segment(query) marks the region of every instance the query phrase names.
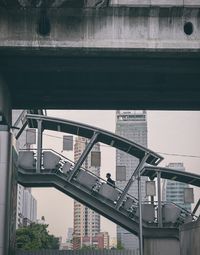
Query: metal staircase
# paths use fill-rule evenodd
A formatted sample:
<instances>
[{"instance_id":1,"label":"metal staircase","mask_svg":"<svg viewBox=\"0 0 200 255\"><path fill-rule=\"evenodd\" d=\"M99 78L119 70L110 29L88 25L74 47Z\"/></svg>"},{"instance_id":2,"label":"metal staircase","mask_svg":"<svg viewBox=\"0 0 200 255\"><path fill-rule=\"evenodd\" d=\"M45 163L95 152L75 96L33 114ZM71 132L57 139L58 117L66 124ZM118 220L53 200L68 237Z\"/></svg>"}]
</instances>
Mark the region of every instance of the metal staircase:
<instances>
[{"instance_id":1,"label":"metal staircase","mask_svg":"<svg viewBox=\"0 0 200 255\"><path fill-rule=\"evenodd\" d=\"M37 159L37 150L24 150L19 152L18 173L18 182L24 186L31 187L53 187L73 198L109 219L134 234L138 235L139 231L138 206L138 199L128 194L124 198L123 202L119 208L116 207L117 201L122 193L123 191L118 188L114 188L106 183L107 182L92 173L81 167L72 179L69 179L74 168L74 163L62 155L50 149L42 150L42 161L41 170L38 174L36 171ZM158 228L157 211L157 203L144 202L142 205L143 217L143 235L145 238L162 237L169 237L178 238L179 235L178 226L184 222L187 217L191 216L189 212L186 213L183 209L174 204L169 204L174 211L174 214L171 219L171 222L164 223L162 228Z\"/></svg>"},{"instance_id":2,"label":"metal staircase","mask_svg":"<svg viewBox=\"0 0 200 255\"><path fill-rule=\"evenodd\" d=\"M132 233L137 235L142 233L143 237L148 238L179 238L179 225L184 223L187 220L193 220L193 215L174 204L161 202L160 196L158 193L158 202L141 201L141 191L140 189L138 200L134 197L128 194L129 189L134 181L138 179L138 188L140 183L140 176L142 173L145 165L156 167L163 158L158 154L138 144L110 132L84 124L62 119L54 118L42 115L31 114L27 114L24 119L23 126L16 135L17 139L28 124L31 128L37 128L37 150L24 150L19 152L18 163L18 182L24 186L33 187L54 187L62 192L78 201L104 216ZM123 190L111 186L104 180L83 168L82 165L95 143L100 142L120 150L139 159L139 163L137 168L133 170L132 176ZM76 164L55 151L42 149L43 132L45 129L81 136L90 139ZM161 171L155 170L158 176L161 176Z\"/></svg>"}]
</instances>

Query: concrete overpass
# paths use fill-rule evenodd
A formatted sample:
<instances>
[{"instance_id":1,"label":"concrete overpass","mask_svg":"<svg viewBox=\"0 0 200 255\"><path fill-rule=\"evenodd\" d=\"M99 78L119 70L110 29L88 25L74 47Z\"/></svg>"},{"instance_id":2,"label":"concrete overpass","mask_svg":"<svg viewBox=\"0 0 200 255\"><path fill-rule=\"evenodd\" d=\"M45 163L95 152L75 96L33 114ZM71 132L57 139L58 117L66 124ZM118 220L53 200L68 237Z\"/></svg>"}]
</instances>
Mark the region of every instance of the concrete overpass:
<instances>
[{"instance_id":1,"label":"concrete overpass","mask_svg":"<svg viewBox=\"0 0 200 255\"><path fill-rule=\"evenodd\" d=\"M1 73L10 91L13 108L42 107L46 108L95 109L117 109L121 108L148 109L200 109L200 91L199 87L200 73L200 4L198 0L173 1L163 0L157 1L115 0L109 1L106 8L97 4L102 1L48 1L45 8L42 1L38 2L17 0L1 1L0 14L0 67Z\"/></svg>"}]
</instances>

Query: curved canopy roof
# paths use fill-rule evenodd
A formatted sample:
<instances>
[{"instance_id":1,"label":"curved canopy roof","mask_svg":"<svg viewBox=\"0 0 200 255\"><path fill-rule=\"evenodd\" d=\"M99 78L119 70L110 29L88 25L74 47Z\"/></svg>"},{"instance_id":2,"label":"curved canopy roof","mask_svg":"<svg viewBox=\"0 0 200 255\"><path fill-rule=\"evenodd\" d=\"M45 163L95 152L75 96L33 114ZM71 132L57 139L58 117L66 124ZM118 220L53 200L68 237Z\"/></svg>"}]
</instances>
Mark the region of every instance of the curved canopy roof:
<instances>
[{"instance_id":1,"label":"curved canopy roof","mask_svg":"<svg viewBox=\"0 0 200 255\"><path fill-rule=\"evenodd\" d=\"M76 122L68 120L50 117L41 115L27 114L26 117L30 127L37 127L37 120L42 120L42 125L43 129L51 130L56 131L67 133L80 136L87 138L91 138L95 133L99 133L98 134L97 142L100 142L109 145L125 152L140 159L142 159L147 152L149 155L146 161L149 164L153 165L157 165L164 158L156 153L140 145L125 138L119 136L115 134L99 128L90 126L89 125Z\"/></svg>"},{"instance_id":2,"label":"curved canopy roof","mask_svg":"<svg viewBox=\"0 0 200 255\"><path fill-rule=\"evenodd\" d=\"M151 179L154 179L157 175L158 170L161 174L161 178L172 180L189 184L199 187L200 187L200 175L199 175L192 173L178 170L169 168L159 167L145 166L142 171L141 173L143 176L147 176Z\"/></svg>"}]
</instances>

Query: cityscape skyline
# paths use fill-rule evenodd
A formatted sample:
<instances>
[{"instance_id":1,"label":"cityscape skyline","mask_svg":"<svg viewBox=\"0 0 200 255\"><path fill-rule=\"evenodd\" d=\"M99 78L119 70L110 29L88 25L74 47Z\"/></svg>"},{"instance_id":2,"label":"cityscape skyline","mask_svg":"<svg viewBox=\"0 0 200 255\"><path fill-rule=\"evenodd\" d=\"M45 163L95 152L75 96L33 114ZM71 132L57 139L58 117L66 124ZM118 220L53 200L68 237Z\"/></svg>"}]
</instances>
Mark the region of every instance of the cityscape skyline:
<instances>
[{"instance_id":1,"label":"cityscape skyline","mask_svg":"<svg viewBox=\"0 0 200 255\"><path fill-rule=\"evenodd\" d=\"M147 111L149 136L148 139L149 148L155 151L173 154L195 155L198 156L200 135L199 136L198 127L200 123L200 112L173 112ZM57 191L52 189L45 190L43 189L33 189L34 194L38 199L38 215L45 215L46 220L49 224L49 228L50 232L58 236L60 235L65 236L67 226L68 227L72 227L72 208L73 200L64 196ZM73 120L102 128L114 132L115 128L115 111L48 111L49 115ZM115 153L113 149L102 145L102 168L101 177L105 177L106 172L111 171L113 178L115 178ZM168 155L165 155L165 159L162 163L163 167L170 162L183 161L187 171L196 172L198 174L199 158ZM44 144L48 149L53 145L55 150L62 151L62 134L45 131ZM102 230L108 230L111 237L116 235L114 224L102 217ZM53 201L54 206L49 209L49 203L46 202L48 196L49 201ZM63 215L69 215L68 219L64 219ZM66 156L70 156L70 152L68 152ZM55 213L57 213L57 216L55 220Z\"/></svg>"}]
</instances>

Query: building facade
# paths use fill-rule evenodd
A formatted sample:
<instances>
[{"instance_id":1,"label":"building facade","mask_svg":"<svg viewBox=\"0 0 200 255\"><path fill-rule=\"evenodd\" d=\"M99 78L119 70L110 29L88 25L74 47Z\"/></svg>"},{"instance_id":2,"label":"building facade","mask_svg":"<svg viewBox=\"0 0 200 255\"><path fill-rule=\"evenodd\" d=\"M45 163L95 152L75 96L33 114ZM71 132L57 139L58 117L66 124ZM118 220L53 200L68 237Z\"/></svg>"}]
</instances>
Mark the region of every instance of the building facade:
<instances>
[{"instance_id":1,"label":"building facade","mask_svg":"<svg viewBox=\"0 0 200 255\"><path fill-rule=\"evenodd\" d=\"M100 215L87 207L76 201L74 201L74 222L73 245L73 249L80 249L83 245L83 240L87 240L87 244L93 245L92 244L92 238L97 235L100 231ZM98 143L93 146L92 150L84 162L82 166L83 167L98 176L100 176L100 160L97 160L96 156L101 154L100 153L100 144ZM89 141L85 138L81 137L77 137L75 141L74 150L74 159L75 163L77 161L84 150L88 142Z\"/></svg>"},{"instance_id":2,"label":"building facade","mask_svg":"<svg viewBox=\"0 0 200 255\"><path fill-rule=\"evenodd\" d=\"M146 111L138 111L129 110L125 111L116 111L116 134L126 138L139 144L143 146L147 147L147 118ZM116 184L119 188L124 189L128 182L132 174L136 168L139 162L138 159L120 150L116 150ZM139 247L138 238L134 235L117 225L117 243L126 249L138 251ZM130 188L128 193L137 198L138 196L138 187L137 182L134 182ZM148 179L145 177L143 177L141 182L142 188L142 195L143 201L145 198L145 181Z\"/></svg>"},{"instance_id":3,"label":"building facade","mask_svg":"<svg viewBox=\"0 0 200 255\"><path fill-rule=\"evenodd\" d=\"M73 237L73 235L74 229L71 227L69 227L67 231L67 240L70 240L71 241Z\"/></svg>"},{"instance_id":4,"label":"building facade","mask_svg":"<svg viewBox=\"0 0 200 255\"><path fill-rule=\"evenodd\" d=\"M184 183L179 182L172 180L166 180L163 185L163 200L168 202L172 202L191 212L191 204L189 203L185 203L184 198L184 194L185 188L189 188L189 185ZM165 167L183 171L185 171L185 167L184 167L183 163L170 163Z\"/></svg>"},{"instance_id":5,"label":"building facade","mask_svg":"<svg viewBox=\"0 0 200 255\"><path fill-rule=\"evenodd\" d=\"M16 222L16 228L29 225L32 222L36 222L37 218L37 203L36 199L32 196L31 192L31 188L26 188L19 184L18 183L17 192L17 201ZM26 132L23 132L17 142L17 148L20 149L27 149L29 146L26 141ZM13 126L14 126L18 118L22 113L24 111L20 110L13 110L12 113L12 120Z\"/></svg>"},{"instance_id":6,"label":"building facade","mask_svg":"<svg viewBox=\"0 0 200 255\"><path fill-rule=\"evenodd\" d=\"M82 239L82 244L83 248L85 246L90 246L91 248L98 249L109 249L109 236L108 232L101 232L97 234L91 238L88 236L84 236Z\"/></svg>"}]
</instances>

